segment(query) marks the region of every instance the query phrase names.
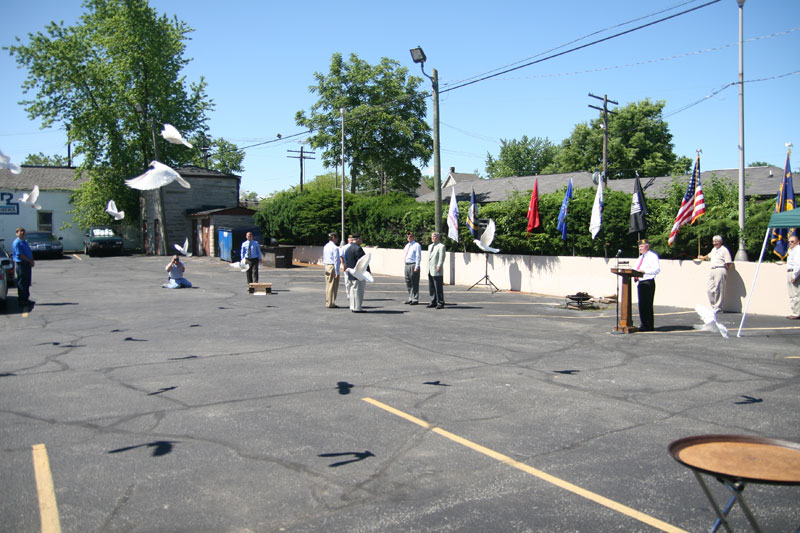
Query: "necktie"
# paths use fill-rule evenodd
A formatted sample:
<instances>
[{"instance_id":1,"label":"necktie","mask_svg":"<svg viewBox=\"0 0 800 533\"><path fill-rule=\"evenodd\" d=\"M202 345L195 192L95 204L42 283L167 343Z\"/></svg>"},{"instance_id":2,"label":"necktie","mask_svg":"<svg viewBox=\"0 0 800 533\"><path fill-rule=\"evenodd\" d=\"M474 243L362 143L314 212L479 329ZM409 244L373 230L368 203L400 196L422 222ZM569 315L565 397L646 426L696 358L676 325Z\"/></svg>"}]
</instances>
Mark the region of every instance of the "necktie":
<instances>
[{"instance_id":1,"label":"necktie","mask_svg":"<svg viewBox=\"0 0 800 533\"><path fill-rule=\"evenodd\" d=\"M407 263L408 261L408 256L411 249L411 245L409 242L406 246L404 261Z\"/></svg>"},{"instance_id":2,"label":"necktie","mask_svg":"<svg viewBox=\"0 0 800 533\"><path fill-rule=\"evenodd\" d=\"M639 260L635 270L639 271L644 259L644 255L642 255Z\"/></svg>"}]
</instances>

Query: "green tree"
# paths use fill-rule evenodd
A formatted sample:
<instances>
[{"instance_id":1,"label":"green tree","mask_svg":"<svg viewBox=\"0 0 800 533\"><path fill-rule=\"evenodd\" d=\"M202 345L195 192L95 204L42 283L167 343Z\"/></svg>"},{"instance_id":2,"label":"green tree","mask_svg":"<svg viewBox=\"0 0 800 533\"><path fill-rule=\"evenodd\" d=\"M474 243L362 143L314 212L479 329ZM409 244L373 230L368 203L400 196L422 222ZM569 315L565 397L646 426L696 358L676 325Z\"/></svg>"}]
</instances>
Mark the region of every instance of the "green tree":
<instances>
[{"instance_id":1,"label":"green tree","mask_svg":"<svg viewBox=\"0 0 800 533\"><path fill-rule=\"evenodd\" d=\"M752 167L769 166L773 166L769 163L762 161L754 161L748 165L748 167Z\"/></svg>"},{"instance_id":2,"label":"green tree","mask_svg":"<svg viewBox=\"0 0 800 533\"><path fill-rule=\"evenodd\" d=\"M214 170L228 174L241 174L244 170L243 162L245 153L240 151L236 145L222 138L210 139L202 134L195 137L190 141L194 148L191 153L191 164L202 168L206 168L206 156L208 160L207 163L208 168ZM203 148L206 148L205 153Z\"/></svg>"},{"instance_id":3,"label":"green tree","mask_svg":"<svg viewBox=\"0 0 800 533\"><path fill-rule=\"evenodd\" d=\"M374 67L354 54L350 55L349 61L344 61L341 54L337 53L332 56L329 74L315 73L316 85L308 88L320 98L311 107L309 114L298 110L295 119L297 124L316 132L308 138L313 148L323 150L322 159L326 168L332 168L340 161L342 145L340 108L345 110L344 125L344 152L350 168L350 191L373 191L385 194L390 191L411 192L417 188L420 178L419 166L428 163L432 153L432 140L429 127L425 121L426 107L426 94L420 91L421 78L408 75L408 71L396 61L384 58Z\"/></svg>"},{"instance_id":4,"label":"green tree","mask_svg":"<svg viewBox=\"0 0 800 533\"><path fill-rule=\"evenodd\" d=\"M489 178L495 178L536 175L541 174L542 170L553 163L558 148L545 138L534 137L530 139L524 136L519 140L513 139L509 141L502 139L499 156L495 159L492 155L487 153L486 164L486 171Z\"/></svg>"},{"instance_id":5,"label":"green tree","mask_svg":"<svg viewBox=\"0 0 800 533\"><path fill-rule=\"evenodd\" d=\"M29 154L22 163L22 165L41 166L46 166L57 167L68 166L68 159L60 155L46 155L40 151L38 154Z\"/></svg>"},{"instance_id":6,"label":"green tree","mask_svg":"<svg viewBox=\"0 0 800 533\"><path fill-rule=\"evenodd\" d=\"M184 58L185 41L192 30L182 21L158 15L145 0L84 0L85 11L78 24L66 28L63 23L50 22L44 31L29 35L29 43L5 47L29 73L22 87L25 92L36 91L35 98L21 102L32 119L39 118L45 128L59 122L69 124L68 135L76 156L83 156L80 171L86 170L89 181L73 195L75 219L81 227L109 221L103 210L110 197L135 220L139 211L137 192L124 185L124 180L140 174L154 157L151 126L156 122L173 124L186 138L193 132L203 129L207 113L213 105L206 95L204 81L187 86L181 71L189 60ZM183 146L168 144L158 136L160 162L173 166L190 163L193 153Z\"/></svg>"},{"instance_id":7,"label":"green tree","mask_svg":"<svg viewBox=\"0 0 800 533\"><path fill-rule=\"evenodd\" d=\"M687 158L678 158L673 151L672 137L667 124L662 118L662 112L665 102L645 100L631 103L608 116L608 178L633 178L637 171L643 176L659 176L685 173L692 161ZM543 173L556 173L593 170L602 166L603 125L602 116L589 122L576 125L570 137L562 142L552 164L544 169Z\"/></svg>"}]
</instances>

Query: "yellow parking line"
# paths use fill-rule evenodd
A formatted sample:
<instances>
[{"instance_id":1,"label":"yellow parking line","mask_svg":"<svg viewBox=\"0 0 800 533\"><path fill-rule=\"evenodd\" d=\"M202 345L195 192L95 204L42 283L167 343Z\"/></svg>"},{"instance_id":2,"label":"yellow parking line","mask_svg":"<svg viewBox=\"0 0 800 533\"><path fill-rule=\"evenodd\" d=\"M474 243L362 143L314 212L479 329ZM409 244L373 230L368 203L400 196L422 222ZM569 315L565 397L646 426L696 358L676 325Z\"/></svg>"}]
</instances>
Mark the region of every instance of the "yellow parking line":
<instances>
[{"instance_id":1,"label":"yellow parking line","mask_svg":"<svg viewBox=\"0 0 800 533\"><path fill-rule=\"evenodd\" d=\"M686 531L629 507L551 475L547 473L515 460L505 455L475 443L438 427L434 427L429 423L373 399L364 397L363 400L382 409L428 429L448 439L517 469L527 473L563 489L644 523L648 525L666 532L675 533L686 533Z\"/></svg>"},{"instance_id":2,"label":"yellow parking line","mask_svg":"<svg viewBox=\"0 0 800 533\"><path fill-rule=\"evenodd\" d=\"M37 488L42 533L60 533L61 529L54 488L47 452L44 444L37 444L32 446L33 459L33 463Z\"/></svg>"}]
</instances>

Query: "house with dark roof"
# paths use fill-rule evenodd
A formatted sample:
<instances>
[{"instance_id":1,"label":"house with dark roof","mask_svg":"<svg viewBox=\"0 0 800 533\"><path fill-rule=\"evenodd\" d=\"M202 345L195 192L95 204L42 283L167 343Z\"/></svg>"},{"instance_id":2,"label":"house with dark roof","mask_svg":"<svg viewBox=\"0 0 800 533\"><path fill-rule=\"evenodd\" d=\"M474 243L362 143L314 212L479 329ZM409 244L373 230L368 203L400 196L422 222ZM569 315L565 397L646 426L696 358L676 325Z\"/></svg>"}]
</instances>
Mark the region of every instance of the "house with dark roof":
<instances>
[{"instance_id":1,"label":"house with dark roof","mask_svg":"<svg viewBox=\"0 0 800 533\"><path fill-rule=\"evenodd\" d=\"M467 182L471 182L479 179L479 175L472 173L456 173L455 167L450 167L450 170L448 174L445 178L442 183L442 189L453 186L460 183L462 184Z\"/></svg>"},{"instance_id":2,"label":"house with dark roof","mask_svg":"<svg viewBox=\"0 0 800 533\"><path fill-rule=\"evenodd\" d=\"M538 191L541 195L563 190L572 178L574 189L595 187L591 172L571 172L566 173L546 175L469 180L455 183L457 201L469 201L471 192L474 188L477 203L485 203L503 201L516 192L529 195L533 187L534 181L538 179ZM745 169L745 196L767 198L776 195L783 173L783 169L773 166L750 167ZM640 182L645 189L645 196L649 198L663 198L674 178L672 175L652 178L640 178ZM701 183L707 183L714 177L738 185L738 169L721 169L701 172ZM631 179L608 180L608 189L632 194L635 180ZM431 192L417 197L418 202L435 202L435 193ZM442 189L443 196L449 198L451 184L446 191L443 184ZM688 181L689 175L676 177L685 185Z\"/></svg>"},{"instance_id":3,"label":"house with dark roof","mask_svg":"<svg viewBox=\"0 0 800 533\"><path fill-rule=\"evenodd\" d=\"M78 175L74 167L57 167L23 166L21 174L12 174L8 169L0 169L0 239L4 239L3 245L8 252L15 237L16 227L24 227L28 231L49 231L62 238L65 251L82 249L83 243L83 233L73 221L73 216L67 212L75 209L70 200L71 194L85 182L86 178ZM36 184L39 188L40 194L36 203L42 206L40 210L21 204L20 200L23 194L30 193Z\"/></svg>"},{"instance_id":4,"label":"house with dark roof","mask_svg":"<svg viewBox=\"0 0 800 533\"><path fill-rule=\"evenodd\" d=\"M167 254L172 253L174 243L182 245L188 237L192 252L197 255L217 255L214 227L219 224L235 227L252 226L254 210L239 207L240 177L194 166L188 166L175 169L192 186L188 190L174 181L160 190L142 192L140 227L134 228L123 224L126 246L142 248L148 253L158 253L160 245L160 226L164 220ZM72 167L51 167L23 166L21 174L13 174L6 169L0 169L0 239L5 239L5 248L9 249L15 236L15 229L21 226L31 231L51 231L58 237L62 237L65 251L82 250L84 234L74 221L71 212L74 208L69 196L87 180ZM19 203L21 195L30 191L37 184L40 191L38 203L43 207L39 211ZM158 194L164 194L164 216L158 216Z\"/></svg>"}]
</instances>

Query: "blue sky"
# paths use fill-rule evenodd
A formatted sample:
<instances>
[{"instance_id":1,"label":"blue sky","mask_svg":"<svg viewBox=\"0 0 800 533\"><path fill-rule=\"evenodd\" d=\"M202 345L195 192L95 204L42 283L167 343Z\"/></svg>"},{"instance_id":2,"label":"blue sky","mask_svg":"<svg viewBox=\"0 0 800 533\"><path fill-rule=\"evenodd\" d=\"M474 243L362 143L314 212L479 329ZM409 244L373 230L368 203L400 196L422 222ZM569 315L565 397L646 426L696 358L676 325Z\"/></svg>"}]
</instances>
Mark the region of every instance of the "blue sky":
<instances>
[{"instance_id":1,"label":"blue sky","mask_svg":"<svg viewBox=\"0 0 800 533\"><path fill-rule=\"evenodd\" d=\"M438 69L442 91L462 80L525 60L599 30L613 28L571 45L577 46L708 2L704 0L511 1L490 3L468 0L419 3L370 1L311 2L150 0L157 12L175 15L194 29L185 55L193 60L184 72L190 82L204 76L216 107L210 116L210 134L245 146L304 131L293 122L296 111L308 109L317 99L308 90L315 72L327 72L332 53L355 54L374 65L384 56L398 61L418 76L421 70L412 61L408 49L421 45L427 55L426 72ZM440 100L442 175L454 166L458 172L485 172L486 154L498 155L501 138L546 137L556 144L569 136L575 125L597 117L588 93L607 96L621 105L647 98L666 101L665 112L677 154L694 158L696 149L702 149L702 169L738 168L738 86L732 86L688 109L681 109L738 80L738 8L736 0L722 0L707 7L585 49L442 94ZM800 166L800 125L798 106L800 80L800 3L796 0L748 0L744 6L745 162L765 161L782 167L786 156L785 143L794 140L793 169ZM4 50L0 56L3 82L0 86L0 149L18 163L29 153L66 154L64 129L40 130L40 122L29 120L19 101L25 98L20 86L27 75ZM241 189L264 195L299 183L299 163L286 150L299 150L298 137L247 149ZM42 30L52 19L74 24L84 9L77 0L25 0L5 6L0 44L9 45L17 35L26 43L28 33ZM307 177L326 172L319 159L306 161ZM623 27L616 25L664 10L668 11Z\"/></svg>"}]
</instances>

